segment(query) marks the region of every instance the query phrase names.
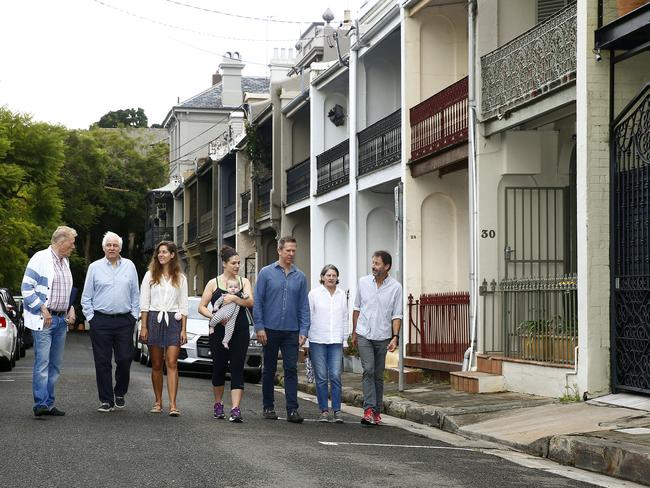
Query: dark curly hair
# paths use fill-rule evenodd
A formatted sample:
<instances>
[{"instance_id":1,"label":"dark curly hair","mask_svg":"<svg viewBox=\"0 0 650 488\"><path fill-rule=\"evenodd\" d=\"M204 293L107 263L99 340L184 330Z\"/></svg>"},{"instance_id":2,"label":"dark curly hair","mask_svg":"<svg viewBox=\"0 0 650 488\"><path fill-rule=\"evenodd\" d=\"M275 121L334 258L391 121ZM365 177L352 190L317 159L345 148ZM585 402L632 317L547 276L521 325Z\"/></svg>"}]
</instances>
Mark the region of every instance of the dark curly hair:
<instances>
[{"instance_id":1,"label":"dark curly hair","mask_svg":"<svg viewBox=\"0 0 650 488\"><path fill-rule=\"evenodd\" d=\"M222 261L222 262L227 263L233 256L237 256L240 254L233 247L226 245L225 245L221 248L220 253L220 257Z\"/></svg>"}]
</instances>

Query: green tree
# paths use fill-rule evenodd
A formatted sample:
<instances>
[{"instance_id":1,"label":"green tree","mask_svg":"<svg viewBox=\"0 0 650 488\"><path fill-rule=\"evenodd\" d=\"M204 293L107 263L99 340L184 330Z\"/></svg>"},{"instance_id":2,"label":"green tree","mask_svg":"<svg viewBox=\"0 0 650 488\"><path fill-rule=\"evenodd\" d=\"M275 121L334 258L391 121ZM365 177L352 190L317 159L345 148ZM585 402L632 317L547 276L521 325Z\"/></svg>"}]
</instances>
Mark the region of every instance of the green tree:
<instances>
[{"instance_id":1,"label":"green tree","mask_svg":"<svg viewBox=\"0 0 650 488\"><path fill-rule=\"evenodd\" d=\"M142 250L145 216L144 203L147 192L164 184L167 167L168 147L163 143L156 143L155 136L145 129L106 129L97 128L87 131L75 131L69 135L66 165L63 172L68 182L64 191L66 202L64 217L79 233L79 248L86 264L102 256L101 240L104 233L110 229L124 238L123 255L134 260L141 270L145 259Z\"/></svg>"},{"instance_id":2,"label":"green tree","mask_svg":"<svg viewBox=\"0 0 650 488\"><path fill-rule=\"evenodd\" d=\"M148 127L148 119L142 107L137 109L131 108L129 109L122 109L115 111L111 111L101 117L99 121L94 126L101 128L125 128L129 127L134 128L144 128Z\"/></svg>"},{"instance_id":3,"label":"green tree","mask_svg":"<svg viewBox=\"0 0 650 488\"><path fill-rule=\"evenodd\" d=\"M63 166L66 130L62 127L33 122L28 115L15 114L4 108L0 108L0 245L3 250L3 264L0 268L0 282L15 290L19 289L20 283L28 257L28 250L46 246L52 231L59 225L63 204L59 189L60 171Z\"/></svg>"}]
</instances>

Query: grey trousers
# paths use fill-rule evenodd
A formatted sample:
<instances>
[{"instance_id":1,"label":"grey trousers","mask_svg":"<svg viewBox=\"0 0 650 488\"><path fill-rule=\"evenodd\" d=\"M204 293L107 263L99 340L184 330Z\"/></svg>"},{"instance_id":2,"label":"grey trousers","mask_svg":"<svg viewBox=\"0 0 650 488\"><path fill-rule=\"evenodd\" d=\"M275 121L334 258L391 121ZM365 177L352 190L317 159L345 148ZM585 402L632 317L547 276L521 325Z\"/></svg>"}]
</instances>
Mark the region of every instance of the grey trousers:
<instances>
[{"instance_id":1,"label":"grey trousers","mask_svg":"<svg viewBox=\"0 0 650 488\"><path fill-rule=\"evenodd\" d=\"M362 382L363 388L363 409L372 408L377 413L381 412L383 404L384 372L387 349L390 339L380 340L371 340L359 335L357 337L359 356L362 364L363 372Z\"/></svg>"}]
</instances>

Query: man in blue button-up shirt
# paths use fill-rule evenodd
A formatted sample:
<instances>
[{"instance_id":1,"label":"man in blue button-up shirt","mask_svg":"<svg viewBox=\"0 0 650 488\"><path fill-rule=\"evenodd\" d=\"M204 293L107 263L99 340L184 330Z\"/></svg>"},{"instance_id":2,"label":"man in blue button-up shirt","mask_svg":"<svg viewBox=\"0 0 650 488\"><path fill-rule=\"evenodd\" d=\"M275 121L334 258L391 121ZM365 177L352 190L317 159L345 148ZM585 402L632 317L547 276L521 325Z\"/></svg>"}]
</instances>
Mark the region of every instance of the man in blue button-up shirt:
<instances>
[{"instance_id":1,"label":"man in blue button-up shirt","mask_svg":"<svg viewBox=\"0 0 650 488\"><path fill-rule=\"evenodd\" d=\"M264 417L268 419L278 419L274 407L274 380L277 367L278 351L282 351L287 418L288 422L301 423L303 419L298 412L297 389L297 363L299 347L303 345L308 335L310 323L310 314L308 298L307 281L304 273L293 265L297 247L295 238L283 237L278 242L278 261L263 268L258 275L255 290L254 321L258 340L264 345L264 362L262 378Z\"/></svg>"},{"instance_id":2,"label":"man in blue button-up shirt","mask_svg":"<svg viewBox=\"0 0 650 488\"><path fill-rule=\"evenodd\" d=\"M102 244L105 257L90 264L87 273L81 301L83 312L90 325L90 333L96 372L96 378L100 405L97 411L110 412L116 407L121 408L125 407L125 398L128 388L130 376L130 368L134 350L133 339L134 326L140 313L139 296L139 282L137 272L133 262L120 256L122 245L122 238L113 232L106 232ZM114 354L116 366L114 388L112 377L112 360Z\"/></svg>"}]
</instances>

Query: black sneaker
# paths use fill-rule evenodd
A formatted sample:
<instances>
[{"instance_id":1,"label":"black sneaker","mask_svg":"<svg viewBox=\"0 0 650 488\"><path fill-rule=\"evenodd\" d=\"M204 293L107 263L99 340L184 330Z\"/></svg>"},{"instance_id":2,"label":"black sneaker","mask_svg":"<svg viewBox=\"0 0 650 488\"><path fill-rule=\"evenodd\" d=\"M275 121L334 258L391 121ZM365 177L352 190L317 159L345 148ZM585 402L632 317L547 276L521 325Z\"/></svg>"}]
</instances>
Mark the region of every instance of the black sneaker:
<instances>
[{"instance_id":1,"label":"black sneaker","mask_svg":"<svg viewBox=\"0 0 650 488\"><path fill-rule=\"evenodd\" d=\"M61 410L56 408L57 407L52 407L52 408L46 411L43 415L54 416L64 416L65 414L65 412Z\"/></svg>"},{"instance_id":2,"label":"black sneaker","mask_svg":"<svg viewBox=\"0 0 650 488\"><path fill-rule=\"evenodd\" d=\"M264 409L263 414L263 418L267 419L276 420L278 419L278 417L274 409L270 408L271 409Z\"/></svg>"},{"instance_id":3,"label":"black sneaker","mask_svg":"<svg viewBox=\"0 0 650 488\"><path fill-rule=\"evenodd\" d=\"M115 407L120 408L125 408L126 405L124 396L116 396L115 399Z\"/></svg>"},{"instance_id":4,"label":"black sneaker","mask_svg":"<svg viewBox=\"0 0 650 488\"><path fill-rule=\"evenodd\" d=\"M298 411L299 410L294 410L290 412L289 412L287 417L287 421L293 423L301 423L305 420L303 418Z\"/></svg>"},{"instance_id":5,"label":"black sneaker","mask_svg":"<svg viewBox=\"0 0 650 488\"><path fill-rule=\"evenodd\" d=\"M104 413L111 412L115 409L108 403L102 403L96 411Z\"/></svg>"},{"instance_id":6,"label":"black sneaker","mask_svg":"<svg viewBox=\"0 0 650 488\"><path fill-rule=\"evenodd\" d=\"M48 407L46 406L38 406L40 407L36 407L33 409L34 415L35 416L39 417L40 416L47 415L49 411Z\"/></svg>"}]
</instances>

